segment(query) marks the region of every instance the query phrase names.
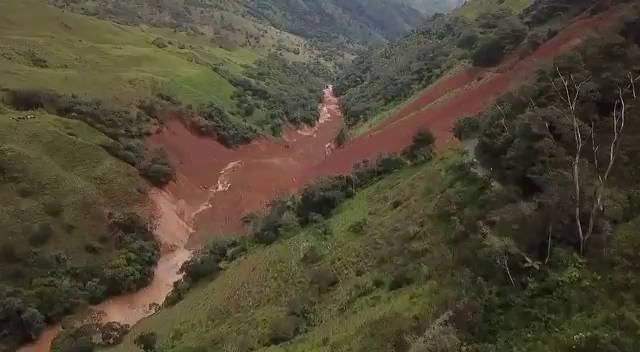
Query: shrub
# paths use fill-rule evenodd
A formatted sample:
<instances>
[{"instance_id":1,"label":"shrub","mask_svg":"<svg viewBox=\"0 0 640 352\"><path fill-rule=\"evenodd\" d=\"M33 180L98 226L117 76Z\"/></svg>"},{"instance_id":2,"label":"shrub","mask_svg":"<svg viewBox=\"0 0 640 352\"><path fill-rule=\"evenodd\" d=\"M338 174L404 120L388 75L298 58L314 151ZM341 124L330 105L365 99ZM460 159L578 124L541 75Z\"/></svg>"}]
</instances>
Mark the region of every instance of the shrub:
<instances>
[{"instance_id":1,"label":"shrub","mask_svg":"<svg viewBox=\"0 0 640 352\"><path fill-rule=\"evenodd\" d=\"M29 244L33 246L42 246L46 244L52 236L53 236L54 232L50 224L45 223L43 224L38 224L32 227L31 233L28 240Z\"/></svg>"},{"instance_id":2,"label":"shrub","mask_svg":"<svg viewBox=\"0 0 640 352\"><path fill-rule=\"evenodd\" d=\"M479 119L472 117L465 117L458 120L454 123L453 132L454 136L458 139L462 141L474 138L478 135L480 128L480 123Z\"/></svg>"},{"instance_id":3,"label":"shrub","mask_svg":"<svg viewBox=\"0 0 640 352\"><path fill-rule=\"evenodd\" d=\"M161 49L167 48L168 46L168 45L165 39L160 37L156 37L151 43L153 45Z\"/></svg>"},{"instance_id":4,"label":"shrub","mask_svg":"<svg viewBox=\"0 0 640 352\"><path fill-rule=\"evenodd\" d=\"M318 252L318 249L314 246L310 246L305 249L305 250L301 259L301 262L306 265L310 265L318 263L322 259L322 255Z\"/></svg>"},{"instance_id":5,"label":"shrub","mask_svg":"<svg viewBox=\"0 0 640 352\"><path fill-rule=\"evenodd\" d=\"M276 319L272 324L271 329L270 344L275 345L280 344L289 341L299 334L301 329L301 319L295 316L289 315L282 318Z\"/></svg>"},{"instance_id":6,"label":"shrub","mask_svg":"<svg viewBox=\"0 0 640 352\"><path fill-rule=\"evenodd\" d=\"M470 32L472 33L466 33L461 36L457 43L457 46L462 49L470 49L474 48L477 43L479 39L478 35L474 33Z\"/></svg>"},{"instance_id":7,"label":"shrub","mask_svg":"<svg viewBox=\"0 0 640 352\"><path fill-rule=\"evenodd\" d=\"M295 212L296 203L294 199L281 199L271 202L265 215L261 216L254 216L250 222L251 232L256 242L263 244L272 244L279 238L283 230L297 226L298 222Z\"/></svg>"},{"instance_id":8,"label":"shrub","mask_svg":"<svg viewBox=\"0 0 640 352\"><path fill-rule=\"evenodd\" d=\"M340 281L334 272L326 268L319 268L312 271L309 276L311 284L318 289L319 293L326 293L332 288Z\"/></svg>"},{"instance_id":9,"label":"shrub","mask_svg":"<svg viewBox=\"0 0 640 352\"><path fill-rule=\"evenodd\" d=\"M413 278L408 270L404 269L399 269L392 273L391 278L389 282L388 289L391 291L399 289L407 286L413 283Z\"/></svg>"},{"instance_id":10,"label":"shrub","mask_svg":"<svg viewBox=\"0 0 640 352\"><path fill-rule=\"evenodd\" d=\"M59 335L55 338L52 344L51 349L52 352L95 352L96 346L93 341L93 337L94 329L90 326L82 326L82 327L71 329L66 329Z\"/></svg>"},{"instance_id":11,"label":"shrub","mask_svg":"<svg viewBox=\"0 0 640 352\"><path fill-rule=\"evenodd\" d=\"M44 202L43 206L45 213L52 217L57 217L61 215L64 210L63 206L62 205L59 201L55 200L50 200L52 201Z\"/></svg>"},{"instance_id":12,"label":"shrub","mask_svg":"<svg viewBox=\"0 0 640 352\"><path fill-rule=\"evenodd\" d=\"M103 249L104 249L102 245L98 243L91 242L86 244L85 244L84 248L87 253L93 254L97 254L101 253Z\"/></svg>"},{"instance_id":13,"label":"shrub","mask_svg":"<svg viewBox=\"0 0 640 352\"><path fill-rule=\"evenodd\" d=\"M199 107L198 112L199 118L194 119L193 122L198 133L205 135L214 137L222 144L228 147L233 147L251 142L254 139L258 136L257 130L252 126L230 116L228 112L223 108L213 103L210 103Z\"/></svg>"},{"instance_id":14,"label":"shrub","mask_svg":"<svg viewBox=\"0 0 640 352\"><path fill-rule=\"evenodd\" d=\"M362 219L355 222L349 226L349 232L353 233L354 234L361 235L365 233L367 225L368 225L368 221L365 217L365 219Z\"/></svg>"},{"instance_id":15,"label":"shrub","mask_svg":"<svg viewBox=\"0 0 640 352\"><path fill-rule=\"evenodd\" d=\"M638 45L640 45L640 19L636 18L634 19L630 19L625 21L624 25L621 31L622 36L623 36L627 39L632 41Z\"/></svg>"},{"instance_id":16,"label":"shrub","mask_svg":"<svg viewBox=\"0 0 640 352\"><path fill-rule=\"evenodd\" d=\"M342 147L347 141L349 138L349 134L348 130L346 126L342 126L335 138L334 142L338 147Z\"/></svg>"},{"instance_id":17,"label":"shrub","mask_svg":"<svg viewBox=\"0 0 640 352\"><path fill-rule=\"evenodd\" d=\"M472 61L475 66L486 67L490 67L499 64L505 54L506 45L498 38L491 38L484 41L479 46L474 52L472 56Z\"/></svg>"},{"instance_id":18,"label":"shrub","mask_svg":"<svg viewBox=\"0 0 640 352\"><path fill-rule=\"evenodd\" d=\"M154 186L161 187L166 185L175 179L175 172L171 163L165 151L161 149L157 149L151 153L152 155L150 159L144 163L144 164L141 168L141 175L151 182Z\"/></svg>"},{"instance_id":19,"label":"shrub","mask_svg":"<svg viewBox=\"0 0 640 352\"><path fill-rule=\"evenodd\" d=\"M431 157L433 145L435 141L435 137L433 135L430 130L421 129L416 132L412 138L412 143L403 153L404 156L411 161L422 161L430 159Z\"/></svg>"},{"instance_id":20,"label":"shrub","mask_svg":"<svg viewBox=\"0 0 640 352\"><path fill-rule=\"evenodd\" d=\"M120 344L128 333L130 329L130 326L126 324L122 324L115 322L109 322L101 326L98 330L101 336L101 345L106 346L114 346Z\"/></svg>"},{"instance_id":21,"label":"shrub","mask_svg":"<svg viewBox=\"0 0 640 352\"><path fill-rule=\"evenodd\" d=\"M180 272L184 274L185 279L192 283L196 282L205 277L219 272L221 270L220 263L224 258L227 249L215 242L208 245L204 248L198 251L187 261L180 267Z\"/></svg>"},{"instance_id":22,"label":"shrub","mask_svg":"<svg viewBox=\"0 0 640 352\"><path fill-rule=\"evenodd\" d=\"M43 315L36 309L32 308L28 308L21 314L20 319L22 322L22 326L26 333L30 336L32 340L35 340L45 328L45 319Z\"/></svg>"},{"instance_id":23,"label":"shrub","mask_svg":"<svg viewBox=\"0 0 640 352\"><path fill-rule=\"evenodd\" d=\"M312 218L312 214L318 214L326 218L343 200L352 195L349 191L352 189L353 180L349 177L333 177L322 180L315 184L306 187L302 192L296 212L302 224L308 224Z\"/></svg>"},{"instance_id":24,"label":"shrub","mask_svg":"<svg viewBox=\"0 0 640 352\"><path fill-rule=\"evenodd\" d=\"M14 244L8 243L3 243L0 247L0 260L1 262L10 263L15 263L20 261L21 257L16 248Z\"/></svg>"},{"instance_id":25,"label":"shrub","mask_svg":"<svg viewBox=\"0 0 640 352\"><path fill-rule=\"evenodd\" d=\"M145 352L155 352L156 350L157 338L157 334L152 332L147 332L139 335L134 339L134 343L137 347Z\"/></svg>"}]
</instances>

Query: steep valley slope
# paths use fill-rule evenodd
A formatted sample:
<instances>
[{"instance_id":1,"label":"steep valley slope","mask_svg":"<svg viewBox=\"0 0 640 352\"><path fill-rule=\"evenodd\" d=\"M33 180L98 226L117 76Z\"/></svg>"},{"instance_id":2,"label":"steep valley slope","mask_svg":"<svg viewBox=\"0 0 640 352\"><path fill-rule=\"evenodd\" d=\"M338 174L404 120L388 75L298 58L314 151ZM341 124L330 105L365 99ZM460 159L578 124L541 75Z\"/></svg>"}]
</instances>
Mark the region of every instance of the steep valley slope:
<instances>
[{"instance_id":1,"label":"steep valley slope","mask_svg":"<svg viewBox=\"0 0 640 352\"><path fill-rule=\"evenodd\" d=\"M589 70L594 83L604 87L620 66L629 71L632 84L619 93L629 99L629 121L635 116L634 65L638 25L626 16L639 10L622 1L594 10L580 8L533 48L528 41L514 45L494 66L481 68L468 53L453 52L459 59L437 69L443 73L405 87L407 92L379 102L376 90L391 76L362 74L370 68L356 60L346 73L355 81L325 87L320 102L307 100L305 107L282 105L294 81L280 77L321 67L334 71L331 55L317 59L323 47L288 20L296 11L275 1L248 16L244 2L230 2L222 17L236 16L261 32L267 28L292 46L285 48L231 36L232 44L219 42L203 27L172 31L163 26L197 13L186 7L167 16L163 7L142 9L141 16L121 22L116 7L87 7L86 2L73 2L68 9L120 22L116 24L44 6L38 1L0 4L9 14L1 28L0 75L6 79L0 113L4 126L0 149L1 191L11 197L2 207L28 224L12 224L13 217L1 218L10 235L3 239L3 260L13 258L1 280L20 289L1 287L3 329L15 329L14 318L34 332L68 314L54 311L43 320L33 312L65 301L42 299L70 295L82 314L47 329L37 342L20 351L45 351L62 326L64 330L54 344L54 351L95 350L123 331L104 322L137 323L115 351L250 351L432 351L436 350L507 351L513 339L521 339L527 352L550 346L559 351L588 351L589 346L606 346L612 351L633 351L638 345L634 332L635 303L623 309L628 287L613 294L614 287L636 284L623 274L635 265L634 242L635 197L622 202L624 185L635 186L634 178L615 170L609 202L624 209L624 217L605 213L597 231L615 234L610 241L611 257L594 253L574 253L575 242L565 237L571 224L564 218L547 217L544 207L551 197L542 179L554 185L565 182L564 158L572 147L562 143L567 124L554 123L552 91L543 87L548 63L567 70ZM150 255L138 266L147 276L109 299L85 300L90 288L107 281L94 269L83 269L84 257L99 256L118 275L115 258L137 267L136 248ZM464 148L475 151L479 161L451 143L453 133L461 140L459 120L478 115L481 126ZM47 35L47 24L25 36L14 28L29 3L43 23L56 23L57 30ZM117 213L125 208L159 216L147 226ZM27 249L35 255L37 270L26 273L34 286L19 280ZM150 188L135 175L156 177L170 167L170 176L161 188ZM452 16L485 23L486 17L475 15L472 0ZM416 145L416 131L431 131L438 151ZM332 78L330 72L305 86L304 102ZM268 111L298 112L297 119L283 119L276 132ZM111 148L114 140L127 152L139 150L143 159L132 163ZM500 3L521 18L532 18L525 5L509 1ZM392 55L415 36L411 34L377 51ZM400 34L369 17L366 28L386 28L383 41ZM339 19L343 6L321 1L322 10ZM88 95L99 114L89 112L72 94ZM135 67L110 63L116 57L150 61ZM528 123L535 112L547 123L548 135ZM354 96L372 108L360 116L353 113ZM586 288L604 304L586 309ZM45 89L68 94L70 103L38 92ZM366 43L358 34L342 29L335 32L358 43ZM94 84L82 78L93 74L118 81ZM608 94L592 95L602 110L608 108ZM622 160L633 160L633 143L624 144ZM78 37L77 27L110 35ZM39 90L25 110L24 91ZM153 110L138 103L150 97L158 100ZM416 24L404 19L393 25L403 30ZM97 115L115 113L127 119L97 119ZM201 121L211 123L214 133L202 133ZM353 136L338 143L347 123ZM278 95L265 96L256 87L278 90ZM147 230L156 234L157 249L148 241ZM614 47L621 55L600 61ZM99 49L109 53L102 59L89 56ZM89 158L72 151L87 148L92 151ZM273 64L273 49L286 65ZM42 275L54 275L61 284L43 280ZM149 21L150 15L159 27L139 26ZM588 107L582 111L596 117L598 109ZM549 221L549 230L538 231L537 225ZM517 160L530 160L539 164L521 166ZM535 325L529 328L518 321L524 317ZM551 1L538 1L532 6L556 5ZM606 283L599 278L619 269ZM91 237L94 228L104 229L98 238ZM601 34L598 46L587 37ZM89 217L87 202L98 205ZM134 116L119 111L125 107L134 109ZM131 41L121 45L119 31ZM502 35L492 28L481 35ZM518 228L528 229L520 236L511 233ZM246 114L247 96L254 110ZM55 45L39 46L45 37ZM536 181L543 188L530 191Z\"/></svg>"}]
</instances>

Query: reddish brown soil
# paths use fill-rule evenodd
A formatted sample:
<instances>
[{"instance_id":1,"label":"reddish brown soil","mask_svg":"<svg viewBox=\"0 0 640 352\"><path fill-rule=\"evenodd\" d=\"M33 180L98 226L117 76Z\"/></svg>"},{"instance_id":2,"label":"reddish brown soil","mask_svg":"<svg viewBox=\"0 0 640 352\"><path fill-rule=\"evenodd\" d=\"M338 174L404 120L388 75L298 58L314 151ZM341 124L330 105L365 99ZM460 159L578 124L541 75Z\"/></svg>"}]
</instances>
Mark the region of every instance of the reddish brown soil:
<instances>
[{"instance_id":1,"label":"reddish brown soil","mask_svg":"<svg viewBox=\"0 0 640 352\"><path fill-rule=\"evenodd\" d=\"M319 124L314 128L299 130L287 129L280 140L262 139L236 149L228 149L209 138L195 135L177 120L170 120L162 131L149 139L150 146L162 146L167 152L179 171L177 182L169 186L169 191L183 201L185 218L192 223L196 229L192 243L196 244L209 235L233 234L242 233L241 219L244 215L263 208L271 200L282 194L286 194L298 189L310 180L303 177L310 166L317 165L326 158L326 146L331 143L341 125L338 102L330 89L326 90Z\"/></svg>"}]
</instances>

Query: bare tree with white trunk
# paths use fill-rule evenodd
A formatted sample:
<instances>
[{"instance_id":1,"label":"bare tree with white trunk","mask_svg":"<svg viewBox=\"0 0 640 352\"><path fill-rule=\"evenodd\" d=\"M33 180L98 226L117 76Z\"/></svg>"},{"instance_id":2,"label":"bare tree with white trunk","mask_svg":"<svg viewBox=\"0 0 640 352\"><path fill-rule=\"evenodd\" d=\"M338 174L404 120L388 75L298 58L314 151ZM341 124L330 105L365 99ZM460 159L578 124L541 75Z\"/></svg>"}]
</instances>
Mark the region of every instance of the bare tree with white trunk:
<instances>
[{"instance_id":1,"label":"bare tree with white trunk","mask_svg":"<svg viewBox=\"0 0 640 352\"><path fill-rule=\"evenodd\" d=\"M574 187L575 207L575 217L580 253L584 254L588 242L594 233L599 216L603 213L607 183L617 158L625 125L627 106L625 99L625 92L630 89L633 100L637 99L635 83L640 77L636 78L629 74L629 86L625 88L618 87L616 100L611 118L613 136L608 144L607 166L603 169L599 165L598 153L600 146L596 134L595 126L592 122L590 136L585 138L583 135L577 109L585 85L590 79L576 81L573 75L566 77L556 68L557 74L561 85L552 80L554 88L566 107L563 112L567 115L571 122L573 129L574 139L576 147L572 162L572 178ZM589 137L591 139L594 169L594 185L592 193L592 202L585 228L582 217L583 197L580 162L583 156L583 148Z\"/></svg>"}]
</instances>

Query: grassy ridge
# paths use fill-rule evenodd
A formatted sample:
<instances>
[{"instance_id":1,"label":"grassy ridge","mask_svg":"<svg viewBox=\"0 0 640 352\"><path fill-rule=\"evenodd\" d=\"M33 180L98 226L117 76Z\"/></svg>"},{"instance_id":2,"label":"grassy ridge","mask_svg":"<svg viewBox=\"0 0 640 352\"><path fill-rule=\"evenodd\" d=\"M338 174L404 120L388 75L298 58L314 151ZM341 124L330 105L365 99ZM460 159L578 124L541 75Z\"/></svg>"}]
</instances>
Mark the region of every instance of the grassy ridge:
<instances>
[{"instance_id":1,"label":"grassy ridge","mask_svg":"<svg viewBox=\"0 0 640 352\"><path fill-rule=\"evenodd\" d=\"M506 9L510 10L515 14L519 14L531 4L534 0L470 0L455 10L454 14L460 15L471 19L475 19L483 13L488 12L494 12L500 9Z\"/></svg>"},{"instance_id":2,"label":"grassy ridge","mask_svg":"<svg viewBox=\"0 0 640 352\"><path fill-rule=\"evenodd\" d=\"M2 143L0 161L6 173L19 173L20 178L7 180L0 187L0 226L5 234L0 239L0 244L10 244L20 252L29 247L25 228L34 224L47 222L52 224L55 233L43 248L48 251L63 251L79 262L93 261L109 254L108 250L96 256L86 252L84 246L89 243L96 242L106 229L105 210L110 209L122 209L140 204L143 198L134 191L138 180L136 170L111 157L99 144L108 138L83 123L38 113L34 120L16 121L11 118L23 116L23 113L6 110L0 113L0 139ZM48 215L44 205L52 202L59 203L62 209L60 215ZM12 269L11 265L3 266L3 273Z\"/></svg>"},{"instance_id":3,"label":"grassy ridge","mask_svg":"<svg viewBox=\"0 0 640 352\"><path fill-rule=\"evenodd\" d=\"M71 93L131 104L142 98L164 91L172 93L184 103L198 103L212 101L227 107L234 107L231 98L233 86L205 65L210 62L229 66L239 71L241 66L251 64L257 56L248 50L229 51L215 47L202 38L155 29L150 30L113 24L105 21L78 15L49 6L42 0L5 1L0 4L0 80L4 88L37 88L48 89L63 93ZM150 43L160 35L177 44L161 50ZM186 49L178 49L178 42ZM205 61L200 64L196 57Z\"/></svg>"}]
</instances>

